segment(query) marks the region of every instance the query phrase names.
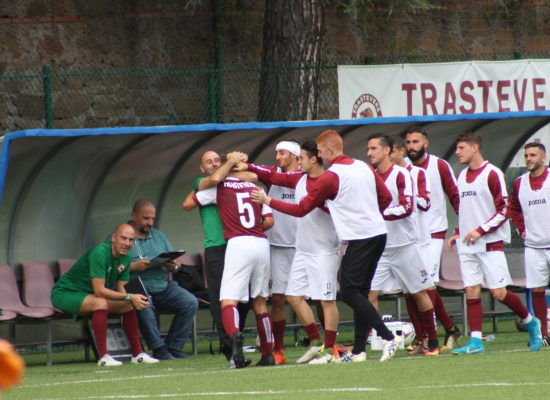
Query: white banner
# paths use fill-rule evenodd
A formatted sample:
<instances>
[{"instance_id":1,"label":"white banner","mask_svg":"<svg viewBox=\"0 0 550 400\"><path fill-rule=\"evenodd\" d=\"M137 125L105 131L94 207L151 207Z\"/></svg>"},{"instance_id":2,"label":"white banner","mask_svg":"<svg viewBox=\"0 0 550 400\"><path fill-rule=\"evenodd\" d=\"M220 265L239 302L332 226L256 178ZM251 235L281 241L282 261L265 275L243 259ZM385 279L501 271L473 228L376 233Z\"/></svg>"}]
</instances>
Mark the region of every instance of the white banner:
<instances>
[{"instance_id":1,"label":"white banner","mask_svg":"<svg viewBox=\"0 0 550 400\"><path fill-rule=\"evenodd\" d=\"M550 109L550 60L517 60L515 61L477 61L429 64L410 64L367 66L338 66L339 114L341 119L349 119L365 117L390 117L431 115L543 110Z\"/></svg>"}]
</instances>

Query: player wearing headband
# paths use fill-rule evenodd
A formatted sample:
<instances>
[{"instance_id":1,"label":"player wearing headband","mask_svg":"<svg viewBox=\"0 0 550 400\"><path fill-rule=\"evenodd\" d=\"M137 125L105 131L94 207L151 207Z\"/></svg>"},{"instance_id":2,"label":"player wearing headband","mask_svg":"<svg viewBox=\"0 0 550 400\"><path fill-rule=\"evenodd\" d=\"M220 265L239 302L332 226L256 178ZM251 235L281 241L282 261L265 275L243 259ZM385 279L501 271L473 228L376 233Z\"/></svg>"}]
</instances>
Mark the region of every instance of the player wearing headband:
<instances>
[{"instance_id":1,"label":"player wearing headband","mask_svg":"<svg viewBox=\"0 0 550 400\"><path fill-rule=\"evenodd\" d=\"M291 265L295 254L296 226L296 219L289 215L273 210L274 226L266 232L270 245L270 288L272 304L271 315L273 323L273 332L275 345L273 354L277 364L286 364L284 353L284 334L286 325L285 312L285 292ZM277 165L273 166L255 166L260 170L270 173L290 173L299 171L298 159L300 155L300 145L294 140L284 140L277 143L275 150L275 158ZM262 181L268 189L268 196L275 199L295 204L295 189L276 185L268 181Z\"/></svg>"}]
</instances>

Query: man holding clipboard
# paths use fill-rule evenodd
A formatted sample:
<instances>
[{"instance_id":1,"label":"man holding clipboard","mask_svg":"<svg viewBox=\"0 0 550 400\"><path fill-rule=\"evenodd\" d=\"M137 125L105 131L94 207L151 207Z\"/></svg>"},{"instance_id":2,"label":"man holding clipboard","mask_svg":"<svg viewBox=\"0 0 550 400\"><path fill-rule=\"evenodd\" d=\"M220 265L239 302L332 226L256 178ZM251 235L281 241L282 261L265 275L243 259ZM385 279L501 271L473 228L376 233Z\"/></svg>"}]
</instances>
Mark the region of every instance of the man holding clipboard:
<instances>
[{"instance_id":1,"label":"man holding clipboard","mask_svg":"<svg viewBox=\"0 0 550 400\"><path fill-rule=\"evenodd\" d=\"M149 295L149 306L137 312L140 330L147 344L157 359L166 360L177 358L186 358L190 356L182 351L188 338L190 329L198 307L198 302L194 295L182 288L174 281L169 280L169 272L177 270L179 264L177 260L185 251L174 252L170 243L164 234L153 227L156 215L156 209L150 201L145 199L139 199L134 205L131 215L132 219L130 223L134 228L136 233L135 242L130 253L131 258L130 277L134 279L139 277ZM161 337L154 310L173 312L174 316L165 342Z\"/></svg>"}]
</instances>

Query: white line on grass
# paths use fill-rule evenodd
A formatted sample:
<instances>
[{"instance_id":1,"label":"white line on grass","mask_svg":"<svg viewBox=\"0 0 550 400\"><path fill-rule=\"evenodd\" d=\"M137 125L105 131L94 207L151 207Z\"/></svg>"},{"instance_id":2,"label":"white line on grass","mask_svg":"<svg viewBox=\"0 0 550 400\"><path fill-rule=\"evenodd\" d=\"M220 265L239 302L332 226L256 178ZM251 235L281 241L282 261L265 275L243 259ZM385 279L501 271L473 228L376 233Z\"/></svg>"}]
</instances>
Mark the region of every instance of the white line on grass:
<instances>
[{"instance_id":1,"label":"white line on grass","mask_svg":"<svg viewBox=\"0 0 550 400\"><path fill-rule=\"evenodd\" d=\"M484 383L472 383L456 384L434 385L427 385L414 387L417 389L439 389L452 388L475 387L501 387L524 386L546 386L550 385L550 382L488 382Z\"/></svg>"},{"instance_id":2,"label":"white line on grass","mask_svg":"<svg viewBox=\"0 0 550 400\"><path fill-rule=\"evenodd\" d=\"M165 398L178 397L212 396L254 395L252 396L264 395L283 394L306 393L335 392L365 392L378 391L382 390L381 388L369 387L358 387L356 388L324 388L299 390L277 390L255 391L229 391L207 392L177 393L150 394L128 395L115 395L93 396L74 398L74 400L112 399L137 399L157 397ZM43 400L49 400L47 399L40 399Z\"/></svg>"},{"instance_id":3,"label":"white line on grass","mask_svg":"<svg viewBox=\"0 0 550 400\"><path fill-rule=\"evenodd\" d=\"M217 370L211 370L213 371L195 372L196 373L191 372L168 374L145 375L139 376L128 376L113 378L103 378L83 380L73 381L61 381L57 382L43 383L35 385L24 385L23 388L31 388L52 386L65 385L75 384L79 385L85 383L99 383L132 380L152 379L179 376L202 375L207 375L223 373L231 373L235 371L229 370L221 371Z\"/></svg>"},{"instance_id":4,"label":"white line on grass","mask_svg":"<svg viewBox=\"0 0 550 400\"><path fill-rule=\"evenodd\" d=\"M361 392L384 391L393 390L390 388L385 389L374 387L355 387L350 388L321 388L313 389L281 390L249 391L228 391L206 392L176 393L144 394L128 395L129 394L119 395L89 396L76 398L73 400L80 400L137 399L150 398L154 397L159 398L187 397L202 396L224 396L245 395L254 396L280 394L313 393L348 392ZM428 385L412 387L408 389L427 389L431 390L435 389L456 388L489 387L537 386L549 386L550 382L489 382L485 383L472 383L441 385ZM40 400L49 400L43 398Z\"/></svg>"}]
</instances>

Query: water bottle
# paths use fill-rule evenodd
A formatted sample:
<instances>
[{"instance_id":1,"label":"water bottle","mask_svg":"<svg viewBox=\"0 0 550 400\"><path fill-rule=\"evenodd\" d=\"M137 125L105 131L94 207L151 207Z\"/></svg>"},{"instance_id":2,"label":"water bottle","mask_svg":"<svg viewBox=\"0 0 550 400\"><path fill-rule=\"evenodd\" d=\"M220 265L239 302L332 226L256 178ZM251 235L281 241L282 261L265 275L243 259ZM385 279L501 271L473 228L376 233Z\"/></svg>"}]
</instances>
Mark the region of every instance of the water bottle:
<instances>
[{"instance_id":1,"label":"water bottle","mask_svg":"<svg viewBox=\"0 0 550 400\"><path fill-rule=\"evenodd\" d=\"M485 336L485 340L489 342L490 341L494 341L495 339L495 335L491 334Z\"/></svg>"}]
</instances>

